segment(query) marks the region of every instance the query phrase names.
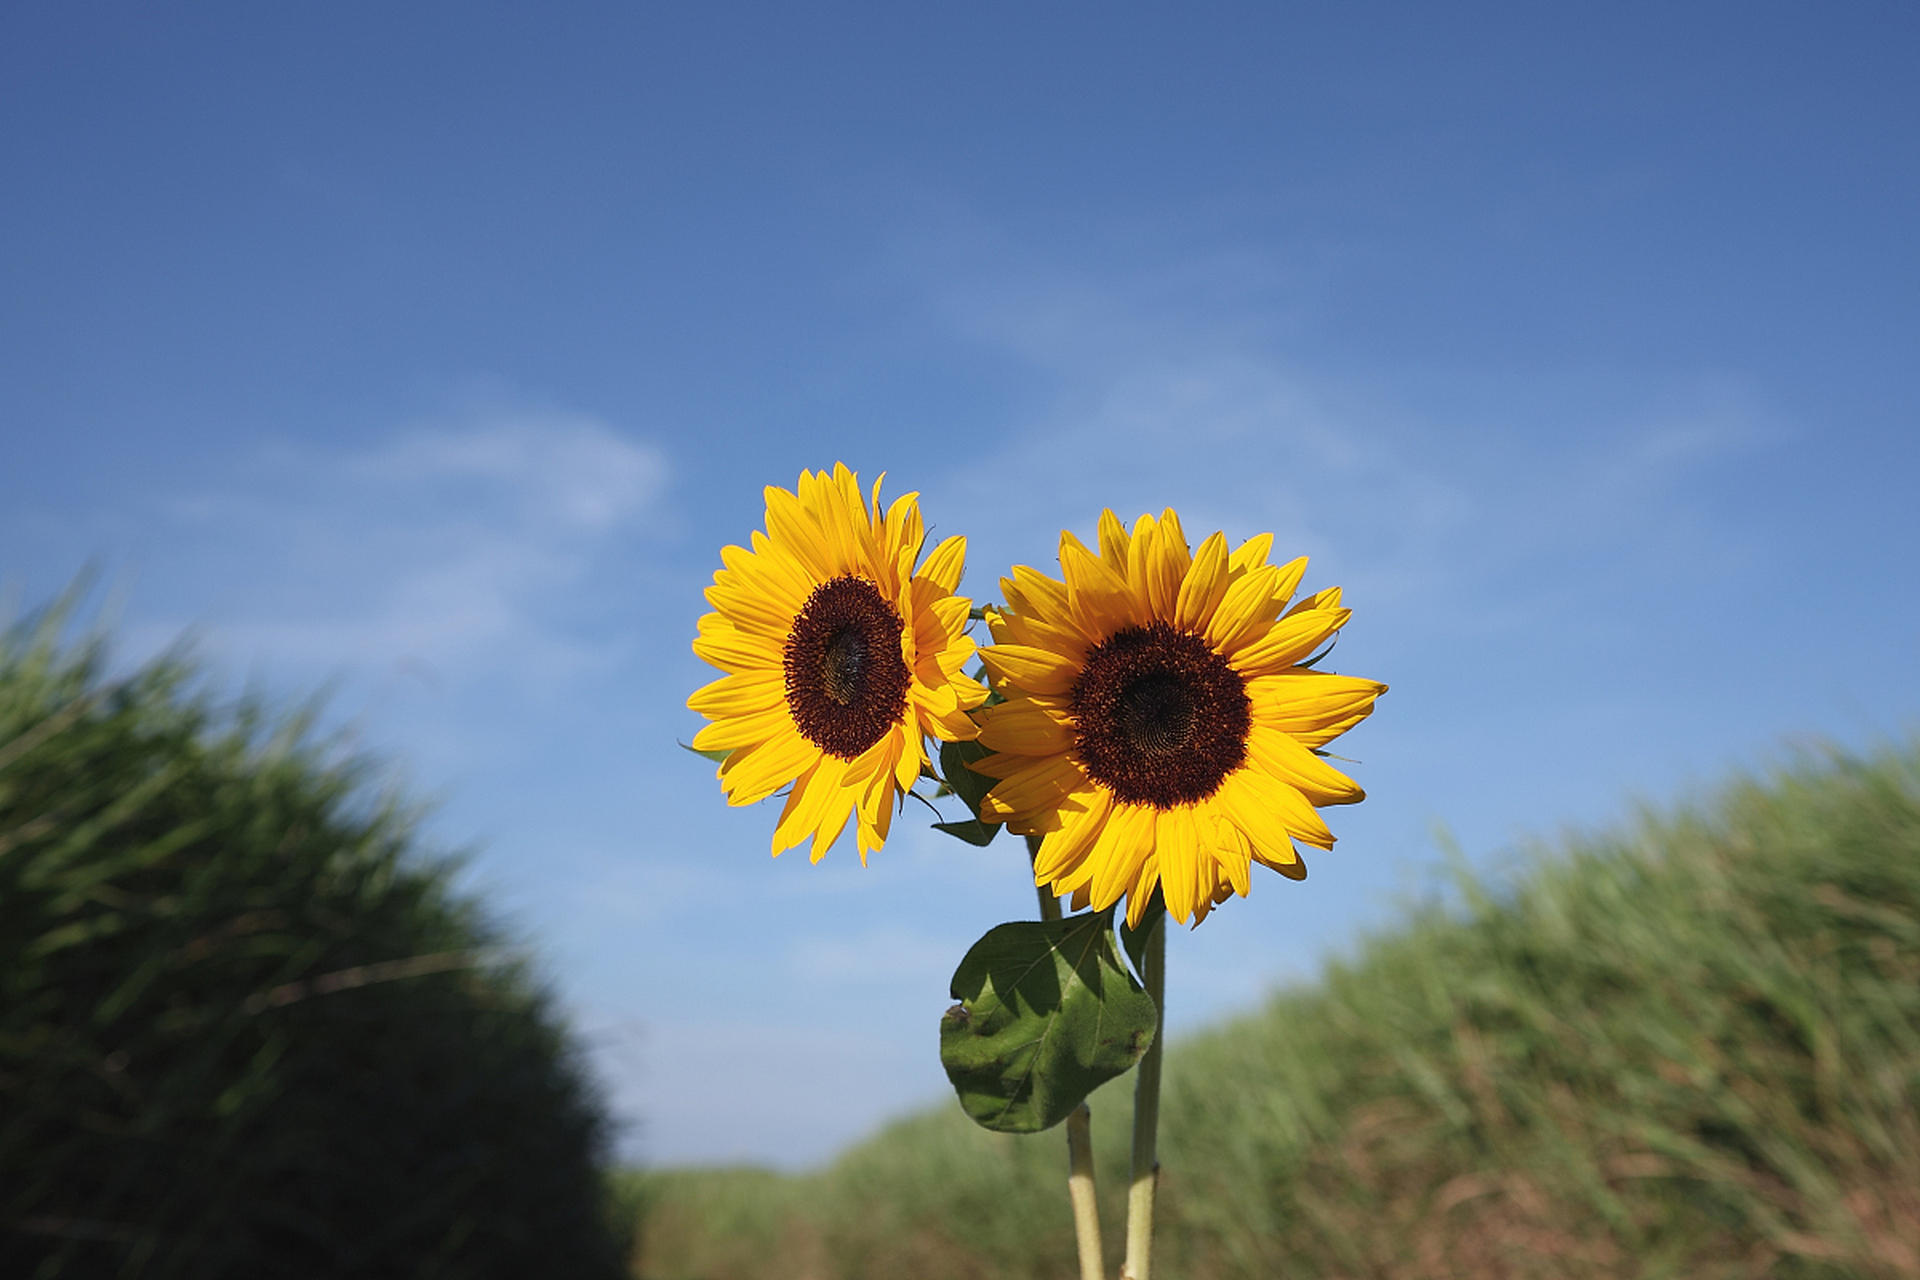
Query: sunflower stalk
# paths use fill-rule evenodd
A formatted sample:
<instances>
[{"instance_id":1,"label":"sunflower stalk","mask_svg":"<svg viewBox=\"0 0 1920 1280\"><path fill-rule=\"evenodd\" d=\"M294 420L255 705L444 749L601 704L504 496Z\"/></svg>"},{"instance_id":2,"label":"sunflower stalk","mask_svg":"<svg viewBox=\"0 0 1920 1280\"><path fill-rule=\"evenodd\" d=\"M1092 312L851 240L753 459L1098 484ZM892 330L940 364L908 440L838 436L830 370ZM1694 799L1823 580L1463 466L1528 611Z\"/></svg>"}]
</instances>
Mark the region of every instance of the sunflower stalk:
<instances>
[{"instance_id":1,"label":"sunflower stalk","mask_svg":"<svg viewBox=\"0 0 1920 1280\"><path fill-rule=\"evenodd\" d=\"M1069 1163L1068 1190L1074 1219L1081 1280L1106 1280L1103 1244L1099 1221L1091 1138L1090 1109L1083 1101L1067 1119ZM1038 887L1040 917L1044 921L1059 920L1062 914L1058 897L1043 887ZM1029 834L1026 838L1030 858L1037 858L1041 837Z\"/></svg>"},{"instance_id":2,"label":"sunflower stalk","mask_svg":"<svg viewBox=\"0 0 1920 1280\"><path fill-rule=\"evenodd\" d=\"M1153 1042L1137 1068L1125 1257L1120 1280L1150 1280L1153 1218L1159 1171L1157 1156L1157 1131L1165 1025L1164 1011L1166 920L1163 916L1152 925L1142 966L1144 983L1158 1013Z\"/></svg>"}]
</instances>

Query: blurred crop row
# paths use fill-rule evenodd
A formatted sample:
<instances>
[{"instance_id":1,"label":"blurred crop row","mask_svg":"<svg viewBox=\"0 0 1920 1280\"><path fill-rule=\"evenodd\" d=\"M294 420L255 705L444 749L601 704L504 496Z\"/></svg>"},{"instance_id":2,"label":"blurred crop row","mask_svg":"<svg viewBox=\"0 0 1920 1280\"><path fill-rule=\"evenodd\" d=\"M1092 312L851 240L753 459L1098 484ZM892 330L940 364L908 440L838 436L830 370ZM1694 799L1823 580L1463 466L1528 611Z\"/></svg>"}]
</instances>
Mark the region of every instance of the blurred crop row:
<instances>
[{"instance_id":1,"label":"blurred crop row","mask_svg":"<svg viewBox=\"0 0 1920 1280\"><path fill-rule=\"evenodd\" d=\"M1685 813L1645 816L1630 829L1537 849L1496 887L1461 875L1462 905L1420 911L1306 988L1278 994L1263 1011L1171 1047L1161 1141L1163 1224L1156 1265L1189 1280L1369 1277L1920 1277L1920 750L1911 745L1867 758L1811 757L1765 781L1739 781ZM948 1107L895 1125L811 1177L783 1177L757 1170L667 1170L639 1176L641 1273L649 1280L1037 1277L1076 1274L1065 1214L1065 1145L1056 1132L1023 1139L986 1134ZM1123 1081L1092 1099L1109 1256L1118 1251L1129 1099Z\"/></svg>"},{"instance_id":2,"label":"blurred crop row","mask_svg":"<svg viewBox=\"0 0 1920 1280\"><path fill-rule=\"evenodd\" d=\"M195 688L189 666L166 659L119 679L108 673L99 643L61 640L68 612L58 607L0 640L0 1274L9 1277L622 1276L626 1248L603 1205L602 1121L545 998L470 902L449 891L450 864L417 852L412 814L361 765L315 741L305 720L244 705L223 711Z\"/></svg>"}]
</instances>

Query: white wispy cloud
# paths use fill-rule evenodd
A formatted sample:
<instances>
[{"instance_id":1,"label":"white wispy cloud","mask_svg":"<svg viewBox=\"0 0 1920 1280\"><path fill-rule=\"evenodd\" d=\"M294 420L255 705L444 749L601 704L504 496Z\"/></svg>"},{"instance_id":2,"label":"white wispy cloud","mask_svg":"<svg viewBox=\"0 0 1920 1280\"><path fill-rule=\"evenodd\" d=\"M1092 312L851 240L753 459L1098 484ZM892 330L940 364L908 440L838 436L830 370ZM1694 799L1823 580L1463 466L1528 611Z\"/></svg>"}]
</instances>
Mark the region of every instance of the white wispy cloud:
<instances>
[{"instance_id":1,"label":"white wispy cloud","mask_svg":"<svg viewBox=\"0 0 1920 1280\"><path fill-rule=\"evenodd\" d=\"M346 459L343 471L368 485L407 495L423 490L481 495L510 509L521 529L604 531L635 521L646 513L665 488L668 466L659 450L621 436L600 420L582 415L551 414L500 416L459 429L431 428L405 432L386 447Z\"/></svg>"},{"instance_id":2,"label":"white wispy cloud","mask_svg":"<svg viewBox=\"0 0 1920 1280\"><path fill-rule=\"evenodd\" d=\"M211 487L162 501L173 526L196 547L198 616L151 618L144 628L157 634L196 625L216 650L299 674L406 670L437 680L508 679L521 682L563 679L605 659L607 643L582 638L578 628L583 590L613 550L656 518L670 475L663 451L586 415L499 409L459 421L403 428L373 445L329 452L310 444L283 445L243 460Z\"/></svg>"},{"instance_id":3,"label":"white wispy cloud","mask_svg":"<svg viewBox=\"0 0 1920 1280\"><path fill-rule=\"evenodd\" d=\"M1374 605L1416 607L1484 619L1488 583L1502 583L1505 608L1521 607L1528 591L1556 598L1565 581L1537 571L1555 557L1612 556L1596 573L1701 571L1745 556L1738 534L1715 523L1710 500L1715 470L1782 437L1764 393L1750 380L1711 370L1657 380L1576 369L1547 371L1379 369L1364 381L1305 367L1256 315L1263 301L1207 271L1127 279L970 282L941 297L959 329L1029 365L1054 388L1050 406L1006 435L988 457L936 496L984 530L974 563L997 563L994 553L1046 564L1062 525L1089 537L1099 509L1110 505L1125 518L1172 504L1195 537L1220 527L1236 538L1272 530L1277 552L1315 557L1309 584L1339 581ZM974 577L970 590L989 594L993 582Z\"/></svg>"}]
</instances>

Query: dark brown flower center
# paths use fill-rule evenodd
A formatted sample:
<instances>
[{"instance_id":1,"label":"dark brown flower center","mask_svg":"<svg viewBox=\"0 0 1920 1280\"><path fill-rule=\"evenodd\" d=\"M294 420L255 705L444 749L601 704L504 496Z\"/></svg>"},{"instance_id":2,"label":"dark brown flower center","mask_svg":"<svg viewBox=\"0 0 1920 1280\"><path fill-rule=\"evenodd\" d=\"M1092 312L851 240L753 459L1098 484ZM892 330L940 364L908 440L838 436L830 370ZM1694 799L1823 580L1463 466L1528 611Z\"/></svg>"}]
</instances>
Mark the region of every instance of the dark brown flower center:
<instances>
[{"instance_id":1,"label":"dark brown flower center","mask_svg":"<svg viewBox=\"0 0 1920 1280\"><path fill-rule=\"evenodd\" d=\"M1071 694L1079 757L1088 774L1123 802L1147 804L1162 810L1211 797L1228 774L1244 764L1251 708L1243 677L1199 637L1179 631L1163 621L1118 632L1090 651Z\"/></svg>"},{"instance_id":2,"label":"dark brown flower center","mask_svg":"<svg viewBox=\"0 0 1920 1280\"><path fill-rule=\"evenodd\" d=\"M845 760L855 759L902 719L911 677L901 656L902 619L870 581L849 574L821 584L813 591L793 623L784 648L785 689L789 709L800 732L823 751Z\"/></svg>"}]
</instances>

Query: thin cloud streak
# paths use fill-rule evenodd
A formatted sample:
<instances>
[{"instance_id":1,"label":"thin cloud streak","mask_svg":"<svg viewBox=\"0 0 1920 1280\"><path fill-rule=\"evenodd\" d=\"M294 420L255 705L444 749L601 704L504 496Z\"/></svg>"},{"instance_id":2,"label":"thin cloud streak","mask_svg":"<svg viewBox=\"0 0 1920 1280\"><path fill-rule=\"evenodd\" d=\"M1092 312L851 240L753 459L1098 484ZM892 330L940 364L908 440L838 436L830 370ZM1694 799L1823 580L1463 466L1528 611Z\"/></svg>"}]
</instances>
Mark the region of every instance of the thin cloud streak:
<instances>
[{"instance_id":1,"label":"thin cloud streak","mask_svg":"<svg viewBox=\"0 0 1920 1280\"><path fill-rule=\"evenodd\" d=\"M1084 282L1059 285L1055 293L1017 285L989 304L979 283L943 301L970 338L998 344L1053 384L1053 406L1003 436L1000 446L956 482L926 484L936 511L965 511L974 530L972 593L992 595L998 560L1048 564L1061 526L1087 537L1102 506L1126 518L1173 504L1190 531L1275 532L1277 554L1302 554L1377 607L1419 609L1437 626L1483 624L1490 584L1501 583L1506 609L1529 607L1526 591L1555 592L1552 576L1522 572L1562 556L1604 554L1616 561L1609 575L1644 571L1656 577L1745 560L1750 553L1703 508L1698 491L1708 474L1787 438L1761 391L1745 380L1711 370L1662 384L1583 371L1434 376L1418 370L1391 371L1366 383L1310 372L1280 354L1223 298L1214 325L1197 330L1190 317L1208 311L1204 298L1169 298L1157 280L1140 300L1121 280L1103 292Z\"/></svg>"},{"instance_id":2,"label":"thin cloud streak","mask_svg":"<svg viewBox=\"0 0 1920 1280\"><path fill-rule=\"evenodd\" d=\"M483 677L548 687L606 667L621 651L619 644L590 643L569 632L562 608L635 531L645 531L664 498L669 472L663 452L584 415L495 414L462 427L414 428L375 448L340 455L284 447L254 460L229 486L166 503L168 513L202 542L216 572L247 589L225 593L204 626L209 647L309 679L317 672L412 670L455 682ZM158 635L188 625L181 619L148 621L142 631Z\"/></svg>"}]
</instances>

